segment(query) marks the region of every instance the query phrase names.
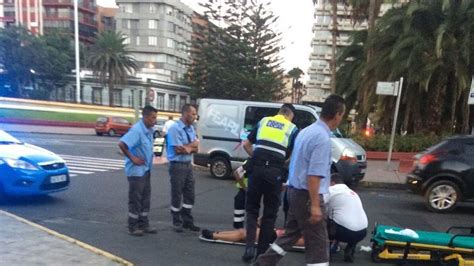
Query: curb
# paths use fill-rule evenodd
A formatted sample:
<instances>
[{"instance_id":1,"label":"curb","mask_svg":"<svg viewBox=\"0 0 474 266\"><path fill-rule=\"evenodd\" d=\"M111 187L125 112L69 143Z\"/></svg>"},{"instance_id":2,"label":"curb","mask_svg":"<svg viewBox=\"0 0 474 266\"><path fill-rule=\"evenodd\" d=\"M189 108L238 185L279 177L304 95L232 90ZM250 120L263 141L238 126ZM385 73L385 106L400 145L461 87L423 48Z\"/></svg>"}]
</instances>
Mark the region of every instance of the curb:
<instances>
[{"instance_id":1,"label":"curb","mask_svg":"<svg viewBox=\"0 0 474 266\"><path fill-rule=\"evenodd\" d=\"M398 190L408 190L409 188L406 184L398 183L379 182L365 181L360 181L358 185L365 188L380 188Z\"/></svg>"},{"instance_id":2,"label":"curb","mask_svg":"<svg viewBox=\"0 0 474 266\"><path fill-rule=\"evenodd\" d=\"M97 248L85 243L78 240L62 234L35 223L23 218L0 209L0 214L3 214L9 217L38 229L45 232L50 235L54 236L92 252L98 255L103 256L113 261L126 266L133 266L134 264L126 260L101 249Z\"/></svg>"}]
</instances>

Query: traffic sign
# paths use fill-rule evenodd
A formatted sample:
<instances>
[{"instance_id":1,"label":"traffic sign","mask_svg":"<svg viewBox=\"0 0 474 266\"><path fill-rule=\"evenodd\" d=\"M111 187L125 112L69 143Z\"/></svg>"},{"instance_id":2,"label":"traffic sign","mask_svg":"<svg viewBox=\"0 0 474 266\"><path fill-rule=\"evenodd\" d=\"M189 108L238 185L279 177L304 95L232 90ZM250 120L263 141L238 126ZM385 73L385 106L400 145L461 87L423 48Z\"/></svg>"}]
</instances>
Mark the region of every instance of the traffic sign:
<instances>
[{"instance_id":1,"label":"traffic sign","mask_svg":"<svg viewBox=\"0 0 474 266\"><path fill-rule=\"evenodd\" d=\"M474 82L474 76L471 81L471 85L470 90L468 102L469 105L474 105L474 84L473 80Z\"/></svg>"},{"instance_id":2,"label":"traffic sign","mask_svg":"<svg viewBox=\"0 0 474 266\"><path fill-rule=\"evenodd\" d=\"M384 95L397 96L398 94L398 87L396 83L397 82L377 82L376 93L376 94L380 95Z\"/></svg>"}]
</instances>

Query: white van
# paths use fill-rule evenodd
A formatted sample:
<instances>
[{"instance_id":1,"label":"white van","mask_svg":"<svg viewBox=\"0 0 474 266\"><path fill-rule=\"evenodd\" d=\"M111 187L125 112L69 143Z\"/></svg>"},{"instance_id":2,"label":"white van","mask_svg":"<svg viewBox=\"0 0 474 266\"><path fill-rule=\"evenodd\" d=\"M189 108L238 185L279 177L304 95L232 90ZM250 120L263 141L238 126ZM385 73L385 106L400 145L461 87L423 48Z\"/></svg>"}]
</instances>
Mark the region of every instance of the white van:
<instances>
[{"instance_id":1,"label":"white van","mask_svg":"<svg viewBox=\"0 0 474 266\"><path fill-rule=\"evenodd\" d=\"M194 164L209 167L212 175L217 178L228 178L233 170L249 157L240 144L263 117L277 114L282 104L278 103L210 99L200 99L199 104L197 130L197 134L200 142L199 147L199 152L193 156ZM347 183L356 183L364 177L367 165L365 150L351 139L343 138L337 130L331 139L332 143L332 171L340 173ZM295 105L296 113L293 122L300 130L313 123L319 118L320 108L315 106Z\"/></svg>"}]
</instances>

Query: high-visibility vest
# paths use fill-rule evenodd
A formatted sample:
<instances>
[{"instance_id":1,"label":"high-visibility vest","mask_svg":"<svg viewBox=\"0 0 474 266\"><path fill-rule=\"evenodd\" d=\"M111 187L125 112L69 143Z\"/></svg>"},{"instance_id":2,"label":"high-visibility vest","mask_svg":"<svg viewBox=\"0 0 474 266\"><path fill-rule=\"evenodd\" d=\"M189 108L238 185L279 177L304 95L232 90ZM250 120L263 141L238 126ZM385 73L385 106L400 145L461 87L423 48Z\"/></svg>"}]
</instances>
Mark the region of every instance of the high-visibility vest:
<instances>
[{"instance_id":1,"label":"high-visibility vest","mask_svg":"<svg viewBox=\"0 0 474 266\"><path fill-rule=\"evenodd\" d=\"M263 149L278 153L283 156L285 156L289 145L291 135L296 127L293 123L289 121L282 115L278 115L271 117L265 117L260 121L259 128L257 133L255 149Z\"/></svg>"}]
</instances>

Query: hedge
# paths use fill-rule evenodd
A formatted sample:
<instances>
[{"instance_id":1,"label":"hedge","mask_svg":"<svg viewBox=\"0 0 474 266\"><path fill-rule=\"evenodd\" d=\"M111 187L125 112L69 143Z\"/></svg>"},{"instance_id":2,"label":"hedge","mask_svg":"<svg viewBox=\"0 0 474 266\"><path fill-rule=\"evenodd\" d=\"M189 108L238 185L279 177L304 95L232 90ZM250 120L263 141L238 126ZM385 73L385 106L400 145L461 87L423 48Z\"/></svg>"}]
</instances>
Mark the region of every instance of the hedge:
<instances>
[{"instance_id":1,"label":"hedge","mask_svg":"<svg viewBox=\"0 0 474 266\"><path fill-rule=\"evenodd\" d=\"M395 137L393 149L394 152L418 152L422 151L431 146L439 142L447 136L420 135L408 135L402 136L397 134ZM388 151L389 147L390 139L390 135L373 135L369 137L361 134L357 135L351 136L352 139L360 145L367 151Z\"/></svg>"}]
</instances>

